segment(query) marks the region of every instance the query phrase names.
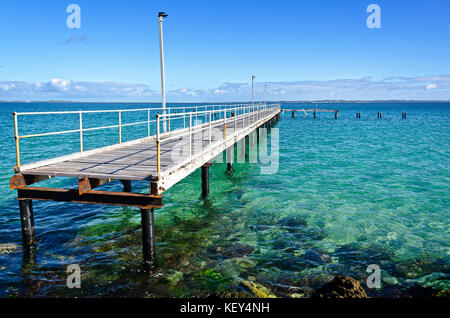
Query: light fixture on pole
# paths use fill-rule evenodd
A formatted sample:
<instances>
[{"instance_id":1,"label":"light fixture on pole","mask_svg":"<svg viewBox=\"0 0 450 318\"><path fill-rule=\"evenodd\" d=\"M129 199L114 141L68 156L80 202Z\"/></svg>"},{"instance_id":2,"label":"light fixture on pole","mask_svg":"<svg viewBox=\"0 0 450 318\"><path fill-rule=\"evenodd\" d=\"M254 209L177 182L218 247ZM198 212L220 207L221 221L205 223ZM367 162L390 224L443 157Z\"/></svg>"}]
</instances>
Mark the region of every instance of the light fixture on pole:
<instances>
[{"instance_id":1,"label":"light fixture on pole","mask_svg":"<svg viewBox=\"0 0 450 318\"><path fill-rule=\"evenodd\" d=\"M254 79L257 77L253 75L252 75L252 107L254 104Z\"/></svg>"},{"instance_id":2,"label":"light fixture on pole","mask_svg":"<svg viewBox=\"0 0 450 318\"><path fill-rule=\"evenodd\" d=\"M163 114L165 114L166 103L165 98L165 83L164 64L164 60L163 43L163 39L162 22L164 17L165 19L168 15L164 12L159 12L158 15L159 28L160 48L160 52L161 74L161 86L162 102ZM163 117L163 131L166 132L166 119L167 118Z\"/></svg>"}]
</instances>

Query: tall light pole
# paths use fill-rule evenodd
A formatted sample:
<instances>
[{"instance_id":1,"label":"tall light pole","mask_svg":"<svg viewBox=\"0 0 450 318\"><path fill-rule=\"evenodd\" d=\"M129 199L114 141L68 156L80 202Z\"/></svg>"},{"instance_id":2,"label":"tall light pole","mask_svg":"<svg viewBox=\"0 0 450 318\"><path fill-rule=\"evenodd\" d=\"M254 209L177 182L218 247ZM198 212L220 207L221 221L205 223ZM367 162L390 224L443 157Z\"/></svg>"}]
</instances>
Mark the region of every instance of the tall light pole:
<instances>
[{"instance_id":1,"label":"tall light pole","mask_svg":"<svg viewBox=\"0 0 450 318\"><path fill-rule=\"evenodd\" d=\"M160 49L160 53L161 75L161 86L162 102L163 114L165 114L166 103L165 98L165 81L164 66L164 62L163 41L163 37L162 24L163 18L167 17L168 15L163 12L159 12L158 15L159 27ZM163 117L163 131L166 132L166 119L167 118Z\"/></svg>"},{"instance_id":2,"label":"tall light pole","mask_svg":"<svg viewBox=\"0 0 450 318\"><path fill-rule=\"evenodd\" d=\"M257 77L253 75L252 75L252 107L254 104L254 79Z\"/></svg>"}]
</instances>

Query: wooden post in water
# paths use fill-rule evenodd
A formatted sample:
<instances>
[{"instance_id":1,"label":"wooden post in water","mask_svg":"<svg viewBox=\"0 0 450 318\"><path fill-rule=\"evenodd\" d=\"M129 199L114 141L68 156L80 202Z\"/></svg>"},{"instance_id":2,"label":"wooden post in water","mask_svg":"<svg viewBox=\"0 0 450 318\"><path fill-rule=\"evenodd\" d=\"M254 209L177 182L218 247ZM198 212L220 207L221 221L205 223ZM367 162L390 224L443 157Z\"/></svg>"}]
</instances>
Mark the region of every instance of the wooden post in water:
<instances>
[{"instance_id":1,"label":"wooden post in water","mask_svg":"<svg viewBox=\"0 0 450 318\"><path fill-rule=\"evenodd\" d=\"M210 164L206 164L201 167L202 186L202 197L205 198L209 195L209 170Z\"/></svg>"},{"instance_id":2,"label":"wooden post in water","mask_svg":"<svg viewBox=\"0 0 450 318\"><path fill-rule=\"evenodd\" d=\"M148 270L152 268L154 260L155 254L155 242L154 219L154 208L149 209L141 208L141 220L142 230L143 252L143 260L145 269Z\"/></svg>"},{"instance_id":3,"label":"wooden post in water","mask_svg":"<svg viewBox=\"0 0 450 318\"><path fill-rule=\"evenodd\" d=\"M33 213L32 200L19 200L20 216L22 228L22 236L24 249L28 249L31 248L35 241L35 235L34 218Z\"/></svg>"},{"instance_id":4,"label":"wooden post in water","mask_svg":"<svg viewBox=\"0 0 450 318\"><path fill-rule=\"evenodd\" d=\"M334 116L336 120L338 117L338 111L335 111L335 116Z\"/></svg>"},{"instance_id":5,"label":"wooden post in water","mask_svg":"<svg viewBox=\"0 0 450 318\"><path fill-rule=\"evenodd\" d=\"M232 176L234 173L233 165L234 153L234 146L232 146L226 149L226 158L227 166L226 173L224 173L228 176Z\"/></svg>"},{"instance_id":6,"label":"wooden post in water","mask_svg":"<svg viewBox=\"0 0 450 318\"><path fill-rule=\"evenodd\" d=\"M131 181L129 180L120 180L123 186L123 192L131 192L132 190L131 185Z\"/></svg>"}]
</instances>

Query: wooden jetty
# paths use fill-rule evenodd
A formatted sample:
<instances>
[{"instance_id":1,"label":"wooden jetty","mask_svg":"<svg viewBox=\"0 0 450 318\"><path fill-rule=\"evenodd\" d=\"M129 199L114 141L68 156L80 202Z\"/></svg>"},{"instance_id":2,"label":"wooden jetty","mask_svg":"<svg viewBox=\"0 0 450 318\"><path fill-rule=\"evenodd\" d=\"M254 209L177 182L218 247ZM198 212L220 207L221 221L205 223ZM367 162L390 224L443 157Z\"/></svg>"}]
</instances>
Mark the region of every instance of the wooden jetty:
<instances>
[{"instance_id":1,"label":"wooden jetty","mask_svg":"<svg viewBox=\"0 0 450 318\"><path fill-rule=\"evenodd\" d=\"M141 215L144 265L152 266L155 251L154 234L154 209L163 207L163 193L197 169L202 167L202 195L207 196L209 192L209 168L214 158L262 126L270 126L274 121L279 119L280 104L245 105L210 105L196 107L187 112L185 108L153 109L137 109L26 113L14 113L15 137L17 164L14 168L15 174L10 181L10 188L17 190L19 203L24 247L29 250L33 246L35 234L32 201L39 200L130 206L140 207ZM21 165L19 142L21 139L72 133L79 134L80 144L80 152L46 160ZM79 119L79 129L30 135L19 135L18 117L71 114ZM118 144L86 151L83 150L83 133L100 129L118 129L119 135ZM118 124L99 127L83 128L83 114L94 113L118 113ZM71 189L37 187L32 185L43 180L60 176L78 178L78 189ZM122 127L133 125L148 125L148 137L122 143ZM138 122L123 124L121 119L124 112L147 112L147 120ZM123 192L93 190L113 180L120 180L123 185ZM149 193L133 193L132 180L147 181L149 185ZM156 134L150 135L150 124L156 125ZM162 124L167 124L168 131L161 131ZM150 114L157 111L156 118L152 120ZM232 163L227 163L228 169L232 169Z\"/></svg>"},{"instance_id":2,"label":"wooden jetty","mask_svg":"<svg viewBox=\"0 0 450 318\"><path fill-rule=\"evenodd\" d=\"M304 112L307 116L309 111L313 113L313 118L316 118L316 113L319 112L332 112L335 114L335 118L337 119L339 110L323 109L316 109L318 108L310 109L306 109L302 108L304 109L283 109L280 111L285 112L290 112L292 113L292 117L294 117L295 112Z\"/></svg>"}]
</instances>

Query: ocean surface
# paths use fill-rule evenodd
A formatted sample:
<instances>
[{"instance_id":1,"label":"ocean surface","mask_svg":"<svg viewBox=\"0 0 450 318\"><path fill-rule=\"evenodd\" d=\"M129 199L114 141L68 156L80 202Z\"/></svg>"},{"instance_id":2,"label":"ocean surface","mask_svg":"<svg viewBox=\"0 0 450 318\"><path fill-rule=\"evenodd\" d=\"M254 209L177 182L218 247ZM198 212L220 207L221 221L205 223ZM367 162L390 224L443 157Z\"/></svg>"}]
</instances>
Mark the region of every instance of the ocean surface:
<instances>
[{"instance_id":1,"label":"ocean surface","mask_svg":"<svg viewBox=\"0 0 450 318\"><path fill-rule=\"evenodd\" d=\"M279 168L276 174L261 174L261 163L236 163L234 176L225 176L226 163L216 163L210 169L210 197L201 200L201 178L198 170L165 193L163 208L155 210L157 266L150 276L142 270L140 211L136 208L34 201L34 209L37 247L34 260L30 263L23 262L19 213L16 192L9 189L15 158L13 119L12 112L31 111L146 108L148 104L93 103L0 103L0 124L3 132L0 143L0 297L87 296L185 297L205 296L224 291L252 292L249 288L280 297L308 297L337 274L350 275L360 280L369 295L376 297L403 297L448 293L450 287L450 103L348 103L318 104L319 108L339 109L339 119L334 119L334 113L318 113L316 119L299 112L294 119L286 112L271 130L279 129ZM76 134L20 141L23 163L78 151L78 138ZM20 134L36 133L59 129L77 129L77 118L68 116L54 117L19 118ZM107 130L85 134L85 150L117 142L117 131ZM69 289L66 284L68 264L80 264L81 272L81 289ZM367 268L372 263L381 268L381 289L371 289L366 286ZM115 124L113 114L86 117L86 126ZM146 136L147 126L124 131L124 141ZM41 184L76 188L76 179L57 178ZM138 192L149 191L147 182L135 182L132 187ZM309 104L283 103L284 108L315 107ZM122 190L119 182L103 186L105 190ZM407 119L401 119L402 111L407 113ZM377 112L382 112L383 118L377 119ZM361 120L355 117L361 111Z\"/></svg>"}]
</instances>

